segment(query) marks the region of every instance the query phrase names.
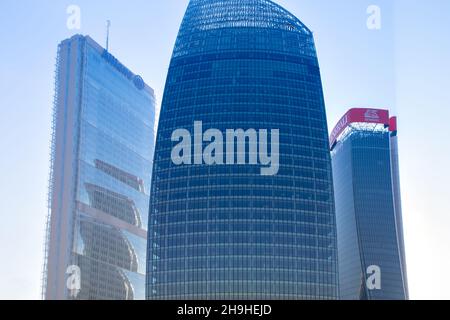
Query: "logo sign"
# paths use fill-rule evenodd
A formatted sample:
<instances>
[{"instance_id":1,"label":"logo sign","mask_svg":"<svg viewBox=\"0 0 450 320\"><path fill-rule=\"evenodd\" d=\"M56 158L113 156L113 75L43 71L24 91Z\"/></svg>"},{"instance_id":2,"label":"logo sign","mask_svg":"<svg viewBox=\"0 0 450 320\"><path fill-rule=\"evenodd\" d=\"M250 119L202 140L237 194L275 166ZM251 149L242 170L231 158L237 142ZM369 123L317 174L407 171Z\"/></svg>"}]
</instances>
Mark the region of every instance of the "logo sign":
<instances>
[{"instance_id":1,"label":"logo sign","mask_svg":"<svg viewBox=\"0 0 450 320\"><path fill-rule=\"evenodd\" d=\"M330 137L330 145L332 148L335 144L339 136L350 124L355 123L368 123L383 124L389 126L390 121L389 116L389 111L387 110L377 109L359 108L355 108L349 110L340 120L336 126L333 130Z\"/></svg>"},{"instance_id":2,"label":"logo sign","mask_svg":"<svg viewBox=\"0 0 450 320\"><path fill-rule=\"evenodd\" d=\"M380 121L379 110L370 109L365 112L364 117L366 122L376 122Z\"/></svg>"},{"instance_id":3,"label":"logo sign","mask_svg":"<svg viewBox=\"0 0 450 320\"><path fill-rule=\"evenodd\" d=\"M135 86L138 90L142 90L146 87L144 81L141 76L135 75L126 67L111 54L106 50L104 50L102 54L103 59L104 59L119 72L123 75L129 80L133 82Z\"/></svg>"},{"instance_id":4,"label":"logo sign","mask_svg":"<svg viewBox=\"0 0 450 320\"><path fill-rule=\"evenodd\" d=\"M138 90L143 90L145 88L145 84L144 81L141 76L136 75L135 77L134 75L133 82L134 84Z\"/></svg>"}]
</instances>

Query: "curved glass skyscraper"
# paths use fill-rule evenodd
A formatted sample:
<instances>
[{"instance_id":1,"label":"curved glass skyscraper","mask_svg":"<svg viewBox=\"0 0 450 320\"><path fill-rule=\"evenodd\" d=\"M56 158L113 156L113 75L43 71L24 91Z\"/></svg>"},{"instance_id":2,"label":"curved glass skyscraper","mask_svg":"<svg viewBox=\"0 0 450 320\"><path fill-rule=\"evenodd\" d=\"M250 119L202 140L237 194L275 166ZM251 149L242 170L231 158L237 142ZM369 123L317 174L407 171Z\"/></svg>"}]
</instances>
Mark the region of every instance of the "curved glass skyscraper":
<instances>
[{"instance_id":1,"label":"curved glass skyscraper","mask_svg":"<svg viewBox=\"0 0 450 320\"><path fill-rule=\"evenodd\" d=\"M62 42L58 47L52 143L49 197L49 212L45 250L43 297L48 300L143 300L145 296L146 247L151 173L153 153L155 107L154 92L144 81L88 36L77 35Z\"/></svg>"},{"instance_id":2,"label":"curved glass skyscraper","mask_svg":"<svg viewBox=\"0 0 450 320\"><path fill-rule=\"evenodd\" d=\"M356 108L348 111L339 122L331 136L336 209L338 242L338 251L340 298L348 300L408 300L408 288L403 229L399 175L396 118L389 118L389 110Z\"/></svg>"},{"instance_id":3,"label":"curved glass skyscraper","mask_svg":"<svg viewBox=\"0 0 450 320\"><path fill-rule=\"evenodd\" d=\"M327 126L319 67L312 32L294 16L273 2L266 0L191 0L178 35L170 66L161 111L155 157L150 208L147 277L147 299L336 299L338 295L336 237L332 180ZM241 129L238 139L238 158L244 153L245 161L217 161L210 165L196 154L214 140L201 132L212 129L217 140L221 133ZM253 160L257 149L261 157L263 132L279 133L279 150L271 143L272 160L279 155L279 167L268 175L262 173L261 166ZM173 161L174 133L179 129L192 134L193 147L182 156L197 155L181 164ZM220 160L222 143L217 141L215 156ZM254 148L256 131L260 133L259 148ZM227 139L227 156L231 153Z\"/></svg>"}]
</instances>

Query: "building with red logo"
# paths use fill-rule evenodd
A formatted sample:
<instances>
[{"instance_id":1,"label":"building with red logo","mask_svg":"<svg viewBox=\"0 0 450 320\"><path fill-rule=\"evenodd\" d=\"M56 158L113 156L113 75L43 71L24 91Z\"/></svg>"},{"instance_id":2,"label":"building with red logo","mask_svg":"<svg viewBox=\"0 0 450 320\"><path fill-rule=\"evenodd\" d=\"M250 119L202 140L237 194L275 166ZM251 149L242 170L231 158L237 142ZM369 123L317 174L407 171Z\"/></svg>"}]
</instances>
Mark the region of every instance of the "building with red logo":
<instances>
[{"instance_id":1,"label":"building with red logo","mask_svg":"<svg viewBox=\"0 0 450 320\"><path fill-rule=\"evenodd\" d=\"M348 300L401 300L408 299L408 291L403 233L398 164L397 117L390 117L388 110L359 108L349 110L340 120L332 132L330 137L335 195L338 244L338 257L340 288L340 298Z\"/></svg>"}]
</instances>

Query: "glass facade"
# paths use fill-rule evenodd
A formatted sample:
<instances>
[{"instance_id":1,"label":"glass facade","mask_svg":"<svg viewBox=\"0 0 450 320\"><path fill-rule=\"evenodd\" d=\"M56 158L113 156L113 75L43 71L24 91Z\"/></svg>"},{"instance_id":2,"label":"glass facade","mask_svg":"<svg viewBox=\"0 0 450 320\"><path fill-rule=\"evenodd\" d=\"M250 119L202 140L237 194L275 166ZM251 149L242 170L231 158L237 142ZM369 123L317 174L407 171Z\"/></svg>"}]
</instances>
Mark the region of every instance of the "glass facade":
<instances>
[{"instance_id":1,"label":"glass facade","mask_svg":"<svg viewBox=\"0 0 450 320\"><path fill-rule=\"evenodd\" d=\"M146 296L151 299L336 299L338 295L336 231L330 154L328 144L328 133L320 73L312 32L294 16L273 2L265 0L191 0L179 32L169 69L160 117L153 172L150 210ZM280 129L280 167L277 176L262 176L259 165L175 165L171 160L171 151L175 144L170 140L174 130L183 129L193 132L194 121L202 121L204 130L213 128L224 132L228 129Z\"/></svg>"},{"instance_id":2,"label":"glass facade","mask_svg":"<svg viewBox=\"0 0 450 320\"><path fill-rule=\"evenodd\" d=\"M45 299L113 299L124 300L145 298L145 269L150 181L153 155L155 104L153 90L89 37L76 36L61 43L59 47L58 57L54 133L52 155L52 173L50 191L50 212L45 281ZM67 279L74 275L66 271L70 265L80 269L79 290L71 286Z\"/></svg>"},{"instance_id":3,"label":"glass facade","mask_svg":"<svg viewBox=\"0 0 450 320\"><path fill-rule=\"evenodd\" d=\"M400 197L398 184L398 162L390 159L397 159L396 150L394 154L391 140L395 138L385 125L356 123L348 126L335 146L332 153L338 237L338 252L340 288L340 298L347 300L403 300L408 298L401 215ZM367 269L372 266L379 267L381 287L377 288L367 284L367 279L371 285L370 276L374 274Z\"/></svg>"}]
</instances>

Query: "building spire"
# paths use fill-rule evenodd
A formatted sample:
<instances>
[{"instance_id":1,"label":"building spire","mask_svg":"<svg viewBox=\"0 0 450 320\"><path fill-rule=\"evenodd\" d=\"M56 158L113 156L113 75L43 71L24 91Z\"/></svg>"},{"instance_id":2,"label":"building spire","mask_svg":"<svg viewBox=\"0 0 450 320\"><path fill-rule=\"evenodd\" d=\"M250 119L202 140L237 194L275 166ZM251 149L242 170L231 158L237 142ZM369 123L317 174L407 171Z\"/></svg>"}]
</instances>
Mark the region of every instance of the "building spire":
<instances>
[{"instance_id":1,"label":"building spire","mask_svg":"<svg viewBox=\"0 0 450 320\"><path fill-rule=\"evenodd\" d=\"M109 51L109 37L111 22L110 20L107 20L107 29L106 44L106 51Z\"/></svg>"}]
</instances>

